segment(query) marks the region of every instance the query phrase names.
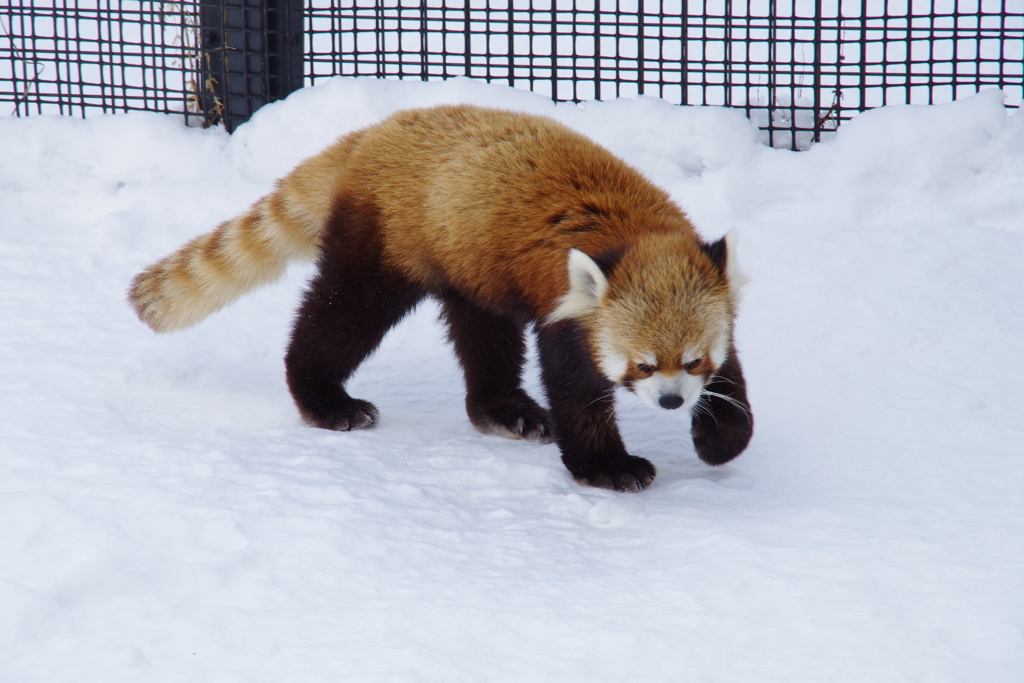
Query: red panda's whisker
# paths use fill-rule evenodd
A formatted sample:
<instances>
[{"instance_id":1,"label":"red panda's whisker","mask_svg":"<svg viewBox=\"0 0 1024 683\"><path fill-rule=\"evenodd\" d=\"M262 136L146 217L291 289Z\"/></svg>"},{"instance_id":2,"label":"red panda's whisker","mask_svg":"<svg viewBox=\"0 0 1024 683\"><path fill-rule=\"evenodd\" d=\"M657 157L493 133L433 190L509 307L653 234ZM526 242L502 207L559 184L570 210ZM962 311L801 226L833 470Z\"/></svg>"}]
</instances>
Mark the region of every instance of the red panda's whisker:
<instances>
[{"instance_id":1,"label":"red panda's whisker","mask_svg":"<svg viewBox=\"0 0 1024 683\"><path fill-rule=\"evenodd\" d=\"M741 402L730 396L716 392L714 392L704 389L702 392L702 396L713 396L724 400L738 408L747 416L748 420L751 420L751 414L749 409Z\"/></svg>"}]
</instances>

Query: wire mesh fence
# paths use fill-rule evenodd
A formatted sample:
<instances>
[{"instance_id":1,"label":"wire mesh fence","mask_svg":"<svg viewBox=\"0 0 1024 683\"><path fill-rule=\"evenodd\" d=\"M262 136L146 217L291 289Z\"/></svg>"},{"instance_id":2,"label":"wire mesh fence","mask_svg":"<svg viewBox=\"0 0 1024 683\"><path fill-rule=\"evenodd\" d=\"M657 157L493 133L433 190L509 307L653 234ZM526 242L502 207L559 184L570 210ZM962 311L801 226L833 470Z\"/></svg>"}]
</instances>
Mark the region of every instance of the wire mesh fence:
<instances>
[{"instance_id":1,"label":"wire mesh fence","mask_svg":"<svg viewBox=\"0 0 1024 683\"><path fill-rule=\"evenodd\" d=\"M990 87L1002 88L1010 106L1019 106L1024 90L1024 0L305 0L183 0L177 3L121 0L10 0L0 16L0 108L0 114L62 113L75 115L136 109L181 113L204 123L223 121L233 129L261 104L335 75L433 80L464 76L535 91L558 100L574 101L648 95L679 104L742 107L774 146L804 148L862 110L885 104L933 104L951 101Z\"/></svg>"},{"instance_id":2,"label":"wire mesh fence","mask_svg":"<svg viewBox=\"0 0 1024 683\"><path fill-rule=\"evenodd\" d=\"M6 8L0 10L0 115L58 114L83 116L89 113L119 112L138 109L170 113L200 113L199 92L199 18L196 3L130 2L119 0L6 0Z\"/></svg>"}]
</instances>

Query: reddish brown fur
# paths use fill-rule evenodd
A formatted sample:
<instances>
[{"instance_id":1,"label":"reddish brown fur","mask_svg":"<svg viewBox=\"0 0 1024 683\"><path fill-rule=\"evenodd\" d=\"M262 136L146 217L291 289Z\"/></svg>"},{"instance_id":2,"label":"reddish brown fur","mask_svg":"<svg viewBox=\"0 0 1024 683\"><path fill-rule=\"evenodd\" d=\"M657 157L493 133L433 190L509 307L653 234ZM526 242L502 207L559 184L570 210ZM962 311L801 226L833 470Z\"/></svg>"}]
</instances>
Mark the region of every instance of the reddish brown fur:
<instances>
[{"instance_id":1,"label":"reddish brown fur","mask_svg":"<svg viewBox=\"0 0 1024 683\"><path fill-rule=\"evenodd\" d=\"M380 208L386 263L424 287L434 287L443 282L486 300L525 303L535 319L547 315L566 288L565 255L570 247L595 255L636 241L642 235L665 232L685 236L692 261L705 261L693 226L667 195L617 158L584 137L548 119L466 107L443 107L403 112L364 132L353 150L344 141L313 160L319 168L330 167L337 179L335 195L357 197ZM337 173L339 155L347 156L342 173Z\"/></svg>"}]
</instances>

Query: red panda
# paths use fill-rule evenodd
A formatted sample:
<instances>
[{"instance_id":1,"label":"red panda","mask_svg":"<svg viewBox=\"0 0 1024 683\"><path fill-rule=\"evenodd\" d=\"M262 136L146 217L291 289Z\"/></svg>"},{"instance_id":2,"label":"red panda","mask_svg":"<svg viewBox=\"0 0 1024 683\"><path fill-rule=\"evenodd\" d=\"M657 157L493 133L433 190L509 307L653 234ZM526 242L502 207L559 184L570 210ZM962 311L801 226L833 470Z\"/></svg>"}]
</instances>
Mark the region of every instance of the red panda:
<instances>
[{"instance_id":1,"label":"red panda","mask_svg":"<svg viewBox=\"0 0 1024 683\"><path fill-rule=\"evenodd\" d=\"M733 236L704 243L682 210L660 189L604 148L549 118L467 106L442 106L399 112L377 125L349 134L278 181L277 189L243 213L143 271L133 280L128 299L141 320L160 333L191 326L248 291L281 275L290 259L317 258L317 268L297 313L285 361L288 386L303 419L312 426L341 431L371 427L379 420L375 405L347 394L344 383L379 344L386 333L427 295L437 298L465 376L467 416L480 432L559 445L567 470L583 485L638 492L652 483L657 470L648 460L628 454L614 418L614 387L623 386L657 410L676 411L692 419L691 433L697 454L710 465L726 463L745 449L754 429L742 369L732 343L739 282ZM520 387L527 327L536 334L543 383L550 409L543 408Z\"/></svg>"}]
</instances>

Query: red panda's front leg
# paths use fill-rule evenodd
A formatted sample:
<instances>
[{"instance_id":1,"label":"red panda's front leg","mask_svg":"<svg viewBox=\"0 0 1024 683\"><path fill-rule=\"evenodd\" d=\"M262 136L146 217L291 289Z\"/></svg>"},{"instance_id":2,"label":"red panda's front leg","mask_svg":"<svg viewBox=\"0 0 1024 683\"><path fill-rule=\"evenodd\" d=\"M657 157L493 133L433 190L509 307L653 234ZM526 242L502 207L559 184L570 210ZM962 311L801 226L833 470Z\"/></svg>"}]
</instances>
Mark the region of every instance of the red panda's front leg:
<instances>
[{"instance_id":1,"label":"red panda's front leg","mask_svg":"<svg viewBox=\"0 0 1024 683\"><path fill-rule=\"evenodd\" d=\"M582 327L576 321L566 320L538 327L537 334L542 376L555 426L556 441L562 453L562 460L577 482L591 486L621 491L640 491L651 484L656 474L655 466L647 460L627 453L616 423L614 385L598 369L591 356Z\"/></svg>"},{"instance_id":2,"label":"red panda's front leg","mask_svg":"<svg viewBox=\"0 0 1024 683\"><path fill-rule=\"evenodd\" d=\"M745 379L734 347L730 345L726 360L705 387L701 400L693 412L691 433L697 454L706 464L721 465L733 459L747 447L753 432L753 416L747 396Z\"/></svg>"}]
</instances>

